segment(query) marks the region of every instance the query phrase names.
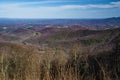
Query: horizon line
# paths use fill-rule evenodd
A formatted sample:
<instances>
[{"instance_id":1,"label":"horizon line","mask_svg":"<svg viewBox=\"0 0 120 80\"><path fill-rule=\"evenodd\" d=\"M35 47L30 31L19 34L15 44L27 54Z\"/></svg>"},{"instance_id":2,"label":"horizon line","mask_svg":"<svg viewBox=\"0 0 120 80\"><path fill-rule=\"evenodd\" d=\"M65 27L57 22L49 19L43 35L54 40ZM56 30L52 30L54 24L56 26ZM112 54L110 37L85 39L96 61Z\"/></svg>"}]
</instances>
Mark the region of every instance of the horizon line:
<instances>
[{"instance_id":1,"label":"horizon line","mask_svg":"<svg viewBox=\"0 0 120 80\"><path fill-rule=\"evenodd\" d=\"M4 17L0 17L0 19L101 19L114 18L119 18L120 16L115 17L117 16L112 16L114 17L110 17L100 18L10 18Z\"/></svg>"}]
</instances>

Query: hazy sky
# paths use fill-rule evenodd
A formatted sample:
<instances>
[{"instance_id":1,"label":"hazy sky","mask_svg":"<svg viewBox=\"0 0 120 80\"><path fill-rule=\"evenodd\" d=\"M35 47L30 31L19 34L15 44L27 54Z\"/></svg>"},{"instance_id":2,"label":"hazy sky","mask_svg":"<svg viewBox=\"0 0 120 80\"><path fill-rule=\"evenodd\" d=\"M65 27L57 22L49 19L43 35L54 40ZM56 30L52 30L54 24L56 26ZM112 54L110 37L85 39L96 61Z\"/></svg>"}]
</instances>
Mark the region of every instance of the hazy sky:
<instances>
[{"instance_id":1,"label":"hazy sky","mask_svg":"<svg viewBox=\"0 0 120 80\"><path fill-rule=\"evenodd\" d=\"M120 0L0 0L0 18L101 18L112 17L116 17L120 16Z\"/></svg>"}]
</instances>

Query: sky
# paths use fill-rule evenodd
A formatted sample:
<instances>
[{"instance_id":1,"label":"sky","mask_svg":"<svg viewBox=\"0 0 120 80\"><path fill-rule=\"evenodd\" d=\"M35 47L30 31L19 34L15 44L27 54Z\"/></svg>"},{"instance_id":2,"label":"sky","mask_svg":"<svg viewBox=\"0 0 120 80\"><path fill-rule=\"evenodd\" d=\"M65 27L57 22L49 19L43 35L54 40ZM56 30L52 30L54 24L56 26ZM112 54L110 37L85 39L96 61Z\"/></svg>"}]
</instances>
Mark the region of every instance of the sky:
<instances>
[{"instance_id":1,"label":"sky","mask_svg":"<svg viewBox=\"0 0 120 80\"><path fill-rule=\"evenodd\" d=\"M120 0L0 0L0 18L103 18L116 17L120 17Z\"/></svg>"}]
</instances>

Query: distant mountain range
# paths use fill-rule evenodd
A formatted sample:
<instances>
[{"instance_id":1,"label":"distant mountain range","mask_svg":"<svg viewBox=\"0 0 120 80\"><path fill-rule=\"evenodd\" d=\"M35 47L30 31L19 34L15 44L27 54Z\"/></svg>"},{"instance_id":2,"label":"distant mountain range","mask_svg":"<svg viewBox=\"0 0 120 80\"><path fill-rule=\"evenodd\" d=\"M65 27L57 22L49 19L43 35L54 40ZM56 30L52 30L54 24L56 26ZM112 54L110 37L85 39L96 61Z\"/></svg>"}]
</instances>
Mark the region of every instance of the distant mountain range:
<instances>
[{"instance_id":1,"label":"distant mountain range","mask_svg":"<svg viewBox=\"0 0 120 80\"><path fill-rule=\"evenodd\" d=\"M5 29L5 27L12 28L27 27L44 27L48 26L61 27L65 27L73 25L76 25L92 29L105 29L112 28L116 28L120 27L120 17L110 17L112 18L98 19L6 19L4 18L0 19L0 27L4 27Z\"/></svg>"},{"instance_id":2,"label":"distant mountain range","mask_svg":"<svg viewBox=\"0 0 120 80\"><path fill-rule=\"evenodd\" d=\"M105 18L108 19L113 19L111 20L115 19L116 21L116 19L120 20L120 17L113 17L109 18Z\"/></svg>"}]
</instances>

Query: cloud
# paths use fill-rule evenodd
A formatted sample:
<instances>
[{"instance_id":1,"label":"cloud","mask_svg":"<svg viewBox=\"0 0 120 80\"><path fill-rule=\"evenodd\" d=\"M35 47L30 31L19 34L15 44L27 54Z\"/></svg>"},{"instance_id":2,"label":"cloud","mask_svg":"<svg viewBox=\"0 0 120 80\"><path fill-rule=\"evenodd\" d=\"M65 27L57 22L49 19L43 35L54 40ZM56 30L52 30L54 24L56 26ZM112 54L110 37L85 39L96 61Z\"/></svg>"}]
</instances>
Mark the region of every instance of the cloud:
<instances>
[{"instance_id":1,"label":"cloud","mask_svg":"<svg viewBox=\"0 0 120 80\"><path fill-rule=\"evenodd\" d=\"M59 6L59 8L66 9L82 9L95 8L120 8L120 1L116 2L112 2L108 4L95 4L81 5L67 5Z\"/></svg>"},{"instance_id":2,"label":"cloud","mask_svg":"<svg viewBox=\"0 0 120 80\"><path fill-rule=\"evenodd\" d=\"M66 5L60 6L57 8L62 9L83 9L96 8L112 8L116 6L110 5L106 5L100 4L98 5L90 4L88 5Z\"/></svg>"},{"instance_id":3,"label":"cloud","mask_svg":"<svg viewBox=\"0 0 120 80\"><path fill-rule=\"evenodd\" d=\"M120 1L116 2L111 2L111 4L116 5L120 5Z\"/></svg>"},{"instance_id":4,"label":"cloud","mask_svg":"<svg viewBox=\"0 0 120 80\"><path fill-rule=\"evenodd\" d=\"M36 17L40 16L38 17L51 17L51 16L53 17L55 15L59 16L60 14L61 16L65 15L65 16L70 14L71 13L72 15L76 15L78 10L79 12L80 10L83 12L80 13L84 13L82 10L84 10L85 12L85 10L89 11L89 10L94 8L99 9L110 9L114 8L119 9L120 7L120 1L116 2L111 2L107 4L86 4L82 5L84 4L80 5L82 4L77 5L77 4L75 5L74 3L73 5L68 3L69 4L63 4L65 5L61 4L55 6L49 5L48 4L56 3L54 4L62 3L62 1L42 1L38 2L29 2L13 3L3 3L5 4L0 3L0 14L1 12L0 16L11 17L27 17L29 18ZM33 5L38 5L36 6ZM69 13L66 13L67 12ZM72 14L73 13L75 14Z\"/></svg>"},{"instance_id":5,"label":"cloud","mask_svg":"<svg viewBox=\"0 0 120 80\"><path fill-rule=\"evenodd\" d=\"M14 7L19 8L23 8L28 7L29 8L31 6L35 5L40 5L36 7L40 7L38 8L42 7L41 8L49 7L49 9L51 8L54 9L52 8L56 9L54 8L67 9L81 9L94 8L120 8L120 1L116 2L111 2L107 4L94 4L80 5L71 5L67 4L65 5L51 6L41 6L41 4L47 4L56 3L56 4L60 2L64 2L62 1L43 1L39 2L27 2L15 3L1 4L0 3L0 8L16 8ZM30 5L30 6L26 6L29 5Z\"/></svg>"}]
</instances>

